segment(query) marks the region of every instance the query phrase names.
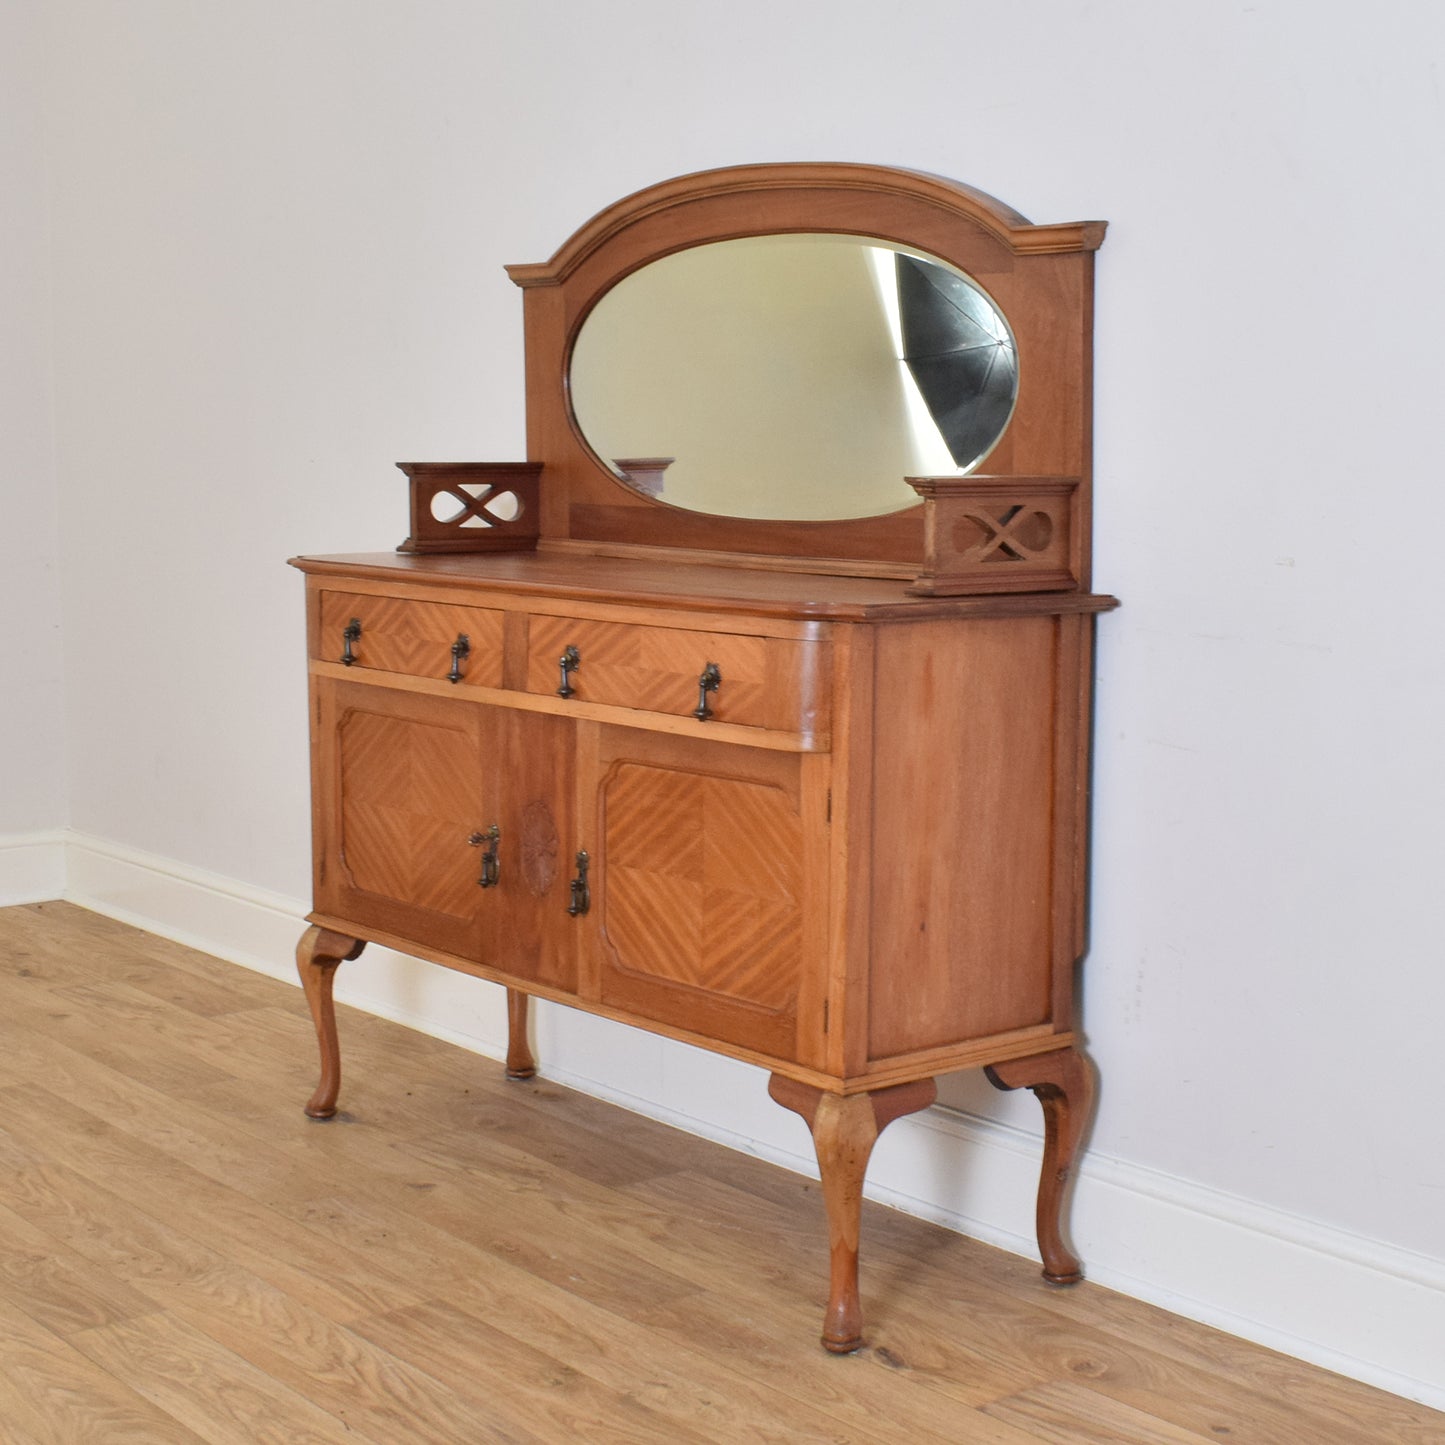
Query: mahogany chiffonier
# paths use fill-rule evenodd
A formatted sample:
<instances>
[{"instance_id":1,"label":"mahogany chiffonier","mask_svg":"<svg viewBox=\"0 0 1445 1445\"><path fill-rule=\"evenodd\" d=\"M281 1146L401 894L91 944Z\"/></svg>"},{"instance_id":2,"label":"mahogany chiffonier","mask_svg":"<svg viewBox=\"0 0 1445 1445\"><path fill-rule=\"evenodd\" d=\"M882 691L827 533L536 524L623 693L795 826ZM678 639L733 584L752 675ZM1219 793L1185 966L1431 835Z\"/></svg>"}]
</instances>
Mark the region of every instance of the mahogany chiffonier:
<instances>
[{"instance_id":1,"label":"mahogany chiffonier","mask_svg":"<svg viewBox=\"0 0 1445 1445\"><path fill-rule=\"evenodd\" d=\"M544 264L508 268L525 298L528 462L409 464L411 535L394 554L296 558L308 586L315 906L297 958L321 1047L321 1080L306 1112L333 1115L341 1076L331 988L336 967L373 941L507 988L510 1077L529 1077L528 996L565 1003L761 1066L774 1100L804 1117L815 1141L831 1238L831 1284L822 1342L838 1353L862 1343L857 1274L860 1197L871 1146L888 1122L932 1103L938 1074L982 1066L997 1087L1033 1089L1047 1121L1036 1227L1047 1279L1065 1284L1081 1274L1060 1228L1065 1182L1092 1104L1092 1071L1075 1034L1075 972L1083 949L1092 618L1116 603L1089 590L1092 263L1103 223L1035 226L988 196L930 176L858 164L738 166L645 189L600 213Z\"/></svg>"}]
</instances>

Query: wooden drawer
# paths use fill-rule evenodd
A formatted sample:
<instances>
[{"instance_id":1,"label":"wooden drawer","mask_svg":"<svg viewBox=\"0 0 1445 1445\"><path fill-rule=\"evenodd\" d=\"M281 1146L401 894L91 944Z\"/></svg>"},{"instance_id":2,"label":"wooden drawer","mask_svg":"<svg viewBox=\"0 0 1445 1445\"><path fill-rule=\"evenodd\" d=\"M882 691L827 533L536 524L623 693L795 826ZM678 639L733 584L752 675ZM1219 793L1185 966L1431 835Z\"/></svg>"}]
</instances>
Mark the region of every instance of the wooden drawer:
<instances>
[{"instance_id":1,"label":"wooden drawer","mask_svg":"<svg viewBox=\"0 0 1445 1445\"><path fill-rule=\"evenodd\" d=\"M496 610L377 595L325 590L320 593L319 620L313 639L313 657L330 662L344 662L349 652L354 670L379 671L446 680L453 671L453 645L465 637L468 651L457 663L459 686L501 687L504 613ZM346 631L354 622L361 629L347 646Z\"/></svg>"},{"instance_id":2,"label":"wooden drawer","mask_svg":"<svg viewBox=\"0 0 1445 1445\"><path fill-rule=\"evenodd\" d=\"M574 699L692 718L701 700L700 678L711 663L720 681L706 696L711 720L814 736L827 735L828 644L819 642L537 615L528 618L527 692L557 695L561 682L561 657L572 648L578 658L568 675Z\"/></svg>"}]
</instances>

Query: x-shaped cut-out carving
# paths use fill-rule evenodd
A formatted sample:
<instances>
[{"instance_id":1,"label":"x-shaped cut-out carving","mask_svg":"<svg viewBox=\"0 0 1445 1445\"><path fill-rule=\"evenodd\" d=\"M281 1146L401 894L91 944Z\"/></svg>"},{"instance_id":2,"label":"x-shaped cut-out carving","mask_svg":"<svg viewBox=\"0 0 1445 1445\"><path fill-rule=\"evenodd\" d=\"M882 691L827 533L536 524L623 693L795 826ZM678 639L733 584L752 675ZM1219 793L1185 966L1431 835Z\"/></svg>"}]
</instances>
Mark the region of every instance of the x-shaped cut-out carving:
<instances>
[{"instance_id":1,"label":"x-shaped cut-out carving","mask_svg":"<svg viewBox=\"0 0 1445 1445\"><path fill-rule=\"evenodd\" d=\"M509 498L516 502L515 494L509 490L498 491L494 486L478 490L475 495L463 484L439 486L433 494L431 505L432 516L446 525L455 527L470 526L501 527L516 519L519 510L514 509L510 517L491 510L490 504ZM437 516L437 502L443 494L461 504L461 510L444 518Z\"/></svg>"},{"instance_id":2,"label":"x-shaped cut-out carving","mask_svg":"<svg viewBox=\"0 0 1445 1445\"><path fill-rule=\"evenodd\" d=\"M966 519L977 524L985 534L975 552L975 560L984 560L996 551L1013 560L1023 561L1047 547L1052 537L1053 519L1045 512L1019 504L1010 508L999 518L980 511L969 511L964 514ZM1020 534L1031 522L1041 524L1042 539L1031 546Z\"/></svg>"}]
</instances>

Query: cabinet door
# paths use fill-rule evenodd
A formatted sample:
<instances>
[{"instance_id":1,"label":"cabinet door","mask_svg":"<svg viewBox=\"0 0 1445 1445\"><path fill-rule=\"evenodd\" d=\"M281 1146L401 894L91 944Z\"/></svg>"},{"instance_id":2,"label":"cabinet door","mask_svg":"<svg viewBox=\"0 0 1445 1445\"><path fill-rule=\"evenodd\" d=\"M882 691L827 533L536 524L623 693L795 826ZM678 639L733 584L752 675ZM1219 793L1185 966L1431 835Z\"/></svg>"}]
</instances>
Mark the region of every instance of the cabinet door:
<instances>
[{"instance_id":1,"label":"cabinet door","mask_svg":"<svg viewBox=\"0 0 1445 1445\"><path fill-rule=\"evenodd\" d=\"M495 807L495 775L488 777L483 764L483 708L465 702L317 678L313 697L314 845L315 897L318 912L464 957L476 957L480 940L480 848L469 841L487 827Z\"/></svg>"},{"instance_id":2,"label":"cabinet door","mask_svg":"<svg viewBox=\"0 0 1445 1445\"><path fill-rule=\"evenodd\" d=\"M318 912L490 967L512 976L572 991L576 982L577 924L567 911L573 856L575 741L572 721L336 679L317 679L315 698L315 898Z\"/></svg>"},{"instance_id":3,"label":"cabinet door","mask_svg":"<svg viewBox=\"0 0 1445 1445\"><path fill-rule=\"evenodd\" d=\"M603 1004L787 1060L799 1057L800 1001L820 1000L826 943L826 792L822 759L604 726L596 731L595 811L583 828L595 836L591 936L595 988Z\"/></svg>"},{"instance_id":4,"label":"cabinet door","mask_svg":"<svg viewBox=\"0 0 1445 1445\"><path fill-rule=\"evenodd\" d=\"M489 794L498 801L486 823L499 826L497 885L487 890L482 907L480 961L516 977L576 991L579 923L568 911L577 841L575 834L576 725L571 719L483 706L485 718L482 742L485 762L502 770L500 785Z\"/></svg>"}]
</instances>

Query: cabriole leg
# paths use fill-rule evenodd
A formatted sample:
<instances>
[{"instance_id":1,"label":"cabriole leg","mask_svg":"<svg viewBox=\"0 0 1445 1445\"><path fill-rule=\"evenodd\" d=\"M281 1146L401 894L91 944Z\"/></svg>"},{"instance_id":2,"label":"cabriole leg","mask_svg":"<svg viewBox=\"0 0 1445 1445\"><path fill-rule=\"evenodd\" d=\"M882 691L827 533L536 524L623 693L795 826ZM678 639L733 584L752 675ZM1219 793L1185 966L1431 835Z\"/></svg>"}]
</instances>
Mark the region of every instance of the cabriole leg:
<instances>
[{"instance_id":1,"label":"cabriole leg","mask_svg":"<svg viewBox=\"0 0 1445 1445\"><path fill-rule=\"evenodd\" d=\"M1058 1285L1072 1284L1083 1278L1080 1262L1064 1241L1061 1221L1065 1197L1080 1139L1092 1115L1094 1096L1094 1071L1083 1051L1071 1048L991 1065L984 1070L992 1085L1004 1091L1027 1086L1039 1100L1044 1111L1045 1137L1036 1213L1037 1239L1043 1262L1043 1278Z\"/></svg>"},{"instance_id":2,"label":"cabriole leg","mask_svg":"<svg viewBox=\"0 0 1445 1445\"><path fill-rule=\"evenodd\" d=\"M296 951L297 968L315 1026L320 1051L321 1077L315 1092L305 1108L305 1114L314 1119L326 1119L335 1115L340 1083L340 1059L333 998L334 973L340 961L358 958L366 944L362 941L313 925L303 934Z\"/></svg>"},{"instance_id":3,"label":"cabriole leg","mask_svg":"<svg viewBox=\"0 0 1445 1445\"><path fill-rule=\"evenodd\" d=\"M862 1345L862 1314L858 1288L858 1263L862 1193L868 1160L879 1133L894 1119L927 1107L936 1099L936 1086L932 1078L863 1094L845 1096L829 1093L773 1073L768 1086L772 1099L799 1114L810 1128L818 1161L829 1229L830 1259L830 1291L822 1338L823 1346L832 1353L849 1353Z\"/></svg>"},{"instance_id":4,"label":"cabriole leg","mask_svg":"<svg viewBox=\"0 0 1445 1445\"><path fill-rule=\"evenodd\" d=\"M527 994L509 987L506 991L508 1018L508 1046L506 1062L506 1079L520 1081L532 1078L536 1072L536 1066L528 1038L528 1018L529 998Z\"/></svg>"}]
</instances>

